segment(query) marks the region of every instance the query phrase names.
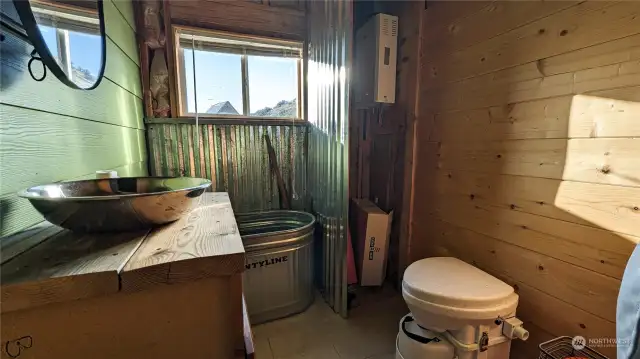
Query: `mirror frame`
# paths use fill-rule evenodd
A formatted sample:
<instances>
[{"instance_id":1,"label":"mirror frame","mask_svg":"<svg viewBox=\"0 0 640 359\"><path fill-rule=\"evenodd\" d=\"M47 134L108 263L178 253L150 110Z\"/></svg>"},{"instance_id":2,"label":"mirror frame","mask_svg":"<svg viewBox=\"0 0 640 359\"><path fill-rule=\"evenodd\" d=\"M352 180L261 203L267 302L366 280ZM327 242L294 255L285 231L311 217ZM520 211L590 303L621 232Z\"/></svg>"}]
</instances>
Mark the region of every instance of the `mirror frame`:
<instances>
[{"instance_id":1,"label":"mirror frame","mask_svg":"<svg viewBox=\"0 0 640 359\"><path fill-rule=\"evenodd\" d=\"M17 11L23 26L34 48L42 60L43 64L62 82L71 88L83 90L90 90L94 89L101 83L106 67L106 36L103 5L103 0L97 0L99 24L101 37L101 65L96 82L91 87L85 88L80 87L70 80L52 55L38 27L38 25L31 8L29 0L12 0Z\"/></svg>"}]
</instances>

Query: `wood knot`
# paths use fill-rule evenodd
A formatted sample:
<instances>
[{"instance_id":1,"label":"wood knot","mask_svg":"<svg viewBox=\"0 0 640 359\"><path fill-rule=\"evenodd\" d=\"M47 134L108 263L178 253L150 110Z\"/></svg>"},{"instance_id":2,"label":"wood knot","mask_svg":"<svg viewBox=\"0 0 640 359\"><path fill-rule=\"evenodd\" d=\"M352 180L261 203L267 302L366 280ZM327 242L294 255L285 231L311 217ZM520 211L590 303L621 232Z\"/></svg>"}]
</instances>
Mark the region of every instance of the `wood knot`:
<instances>
[{"instance_id":1,"label":"wood knot","mask_svg":"<svg viewBox=\"0 0 640 359\"><path fill-rule=\"evenodd\" d=\"M496 251L495 250L491 250L490 253L492 254L496 254Z\"/></svg>"},{"instance_id":2,"label":"wood knot","mask_svg":"<svg viewBox=\"0 0 640 359\"><path fill-rule=\"evenodd\" d=\"M560 32L560 36L566 36L568 34L568 30L564 29L566 30L563 30Z\"/></svg>"},{"instance_id":3,"label":"wood knot","mask_svg":"<svg viewBox=\"0 0 640 359\"><path fill-rule=\"evenodd\" d=\"M525 225L522 225L521 228L526 230L527 229L529 228Z\"/></svg>"},{"instance_id":4,"label":"wood knot","mask_svg":"<svg viewBox=\"0 0 640 359\"><path fill-rule=\"evenodd\" d=\"M601 265L602 264L605 264L605 261L604 260L600 260Z\"/></svg>"},{"instance_id":5,"label":"wood knot","mask_svg":"<svg viewBox=\"0 0 640 359\"><path fill-rule=\"evenodd\" d=\"M495 157L499 159L502 158L501 154L497 154L499 155L495 155L497 156Z\"/></svg>"},{"instance_id":6,"label":"wood knot","mask_svg":"<svg viewBox=\"0 0 640 359\"><path fill-rule=\"evenodd\" d=\"M539 265L538 268L538 270L543 271L544 269L545 268L541 265Z\"/></svg>"},{"instance_id":7,"label":"wood knot","mask_svg":"<svg viewBox=\"0 0 640 359\"><path fill-rule=\"evenodd\" d=\"M600 170L601 173L605 174L609 174L611 171L610 166L606 165L604 166L600 169Z\"/></svg>"},{"instance_id":8,"label":"wood knot","mask_svg":"<svg viewBox=\"0 0 640 359\"><path fill-rule=\"evenodd\" d=\"M547 31L543 28L538 30L538 34L542 35L543 34Z\"/></svg>"},{"instance_id":9,"label":"wood knot","mask_svg":"<svg viewBox=\"0 0 640 359\"><path fill-rule=\"evenodd\" d=\"M511 204L510 207L513 211L516 207L516 205L515 204Z\"/></svg>"},{"instance_id":10,"label":"wood knot","mask_svg":"<svg viewBox=\"0 0 640 359\"><path fill-rule=\"evenodd\" d=\"M449 178L452 178L452 174L448 173L450 174L447 174L448 179Z\"/></svg>"},{"instance_id":11,"label":"wood knot","mask_svg":"<svg viewBox=\"0 0 640 359\"><path fill-rule=\"evenodd\" d=\"M469 197L472 201L473 200L475 199L475 195L474 194L470 194Z\"/></svg>"},{"instance_id":12,"label":"wood knot","mask_svg":"<svg viewBox=\"0 0 640 359\"><path fill-rule=\"evenodd\" d=\"M483 57L479 60L482 62L483 62L487 59L484 57Z\"/></svg>"},{"instance_id":13,"label":"wood knot","mask_svg":"<svg viewBox=\"0 0 640 359\"><path fill-rule=\"evenodd\" d=\"M579 324L579 325L582 329L586 329L586 325L582 323Z\"/></svg>"},{"instance_id":14,"label":"wood knot","mask_svg":"<svg viewBox=\"0 0 640 359\"><path fill-rule=\"evenodd\" d=\"M639 211L640 209L638 206L634 206L633 209L635 211Z\"/></svg>"},{"instance_id":15,"label":"wood knot","mask_svg":"<svg viewBox=\"0 0 640 359\"><path fill-rule=\"evenodd\" d=\"M536 202L540 205L542 205L546 204L542 201Z\"/></svg>"}]
</instances>

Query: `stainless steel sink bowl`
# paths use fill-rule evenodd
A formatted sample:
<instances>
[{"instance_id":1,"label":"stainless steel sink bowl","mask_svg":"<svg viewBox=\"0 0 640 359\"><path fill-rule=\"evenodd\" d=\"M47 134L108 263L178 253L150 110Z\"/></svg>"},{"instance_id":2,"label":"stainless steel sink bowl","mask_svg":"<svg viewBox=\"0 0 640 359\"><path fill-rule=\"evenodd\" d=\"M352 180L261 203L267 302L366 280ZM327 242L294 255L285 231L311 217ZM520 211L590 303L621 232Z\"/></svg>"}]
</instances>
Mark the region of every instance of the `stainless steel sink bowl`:
<instances>
[{"instance_id":1,"label":"stainless steel sink bowl","mask_svg":"<svg viewBox=\"0 0 640 359\"><path fill-rule=\"evenodd\" d=\"M114 232L139 230L175 221L188 212L198 203L199 197L212 183L207 179L183 177L133 177L131 178L112 178L56 183L32 187L18 193L20 197L26 198L48 221L61 227L80 232Z\"/></svg>"}]
</instances>

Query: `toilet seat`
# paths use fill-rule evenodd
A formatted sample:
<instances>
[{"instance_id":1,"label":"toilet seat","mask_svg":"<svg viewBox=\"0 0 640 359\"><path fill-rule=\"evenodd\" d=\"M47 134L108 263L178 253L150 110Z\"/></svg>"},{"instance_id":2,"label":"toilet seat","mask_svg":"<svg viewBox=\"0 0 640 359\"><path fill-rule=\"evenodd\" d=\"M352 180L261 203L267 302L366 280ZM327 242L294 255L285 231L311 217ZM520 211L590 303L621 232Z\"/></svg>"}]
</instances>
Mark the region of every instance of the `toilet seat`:
<instances>
[{"instance_id":1,"label":"toilet seat","mask_svg":"<svg viewBox=\"0 0 640 359\"><path fill-rule=\"evenodd\" d=\"M406 303L414 314L418 313L416 319L421 322L422 312L427 312L440 317L435 328L444 329L445 318L451 318L451 326L446 325L447 329L453 329L468 320L486 320L508 315L514 312L518 302L518 296L514 291L512 287L487 273L467 263L452 257L433 257L420 260L410 265L406 270L403 277L402 290ZM433 323L420 323L420 325L429 328Z\"/></svg>"}]
</instances>

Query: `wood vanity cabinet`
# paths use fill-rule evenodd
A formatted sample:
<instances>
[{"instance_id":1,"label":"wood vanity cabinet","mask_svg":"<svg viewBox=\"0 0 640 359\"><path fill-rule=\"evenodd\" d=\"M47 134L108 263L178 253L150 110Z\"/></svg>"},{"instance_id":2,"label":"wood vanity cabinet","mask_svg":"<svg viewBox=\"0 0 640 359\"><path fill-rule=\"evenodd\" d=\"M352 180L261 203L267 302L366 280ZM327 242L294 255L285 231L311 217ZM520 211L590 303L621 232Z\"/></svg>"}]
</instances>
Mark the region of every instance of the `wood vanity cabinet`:
<instances>
[{"instance_id":1,"label":"wood vanity cabinet","mask_svg":"<svg viewBox=\"0 0 640 359\"><path fill-rule=\"evenodd\" d=\"M244 357L245 338L251 338L249 322L243 321L242 276L245 253L227 193L204 193L196 209L178 221L146 232L109 234L78 234L46 224L3 241L3 263L1 269L1 309L2 359L83 359L202 358L210 359Z\"/></svg>"}]
</instances>

